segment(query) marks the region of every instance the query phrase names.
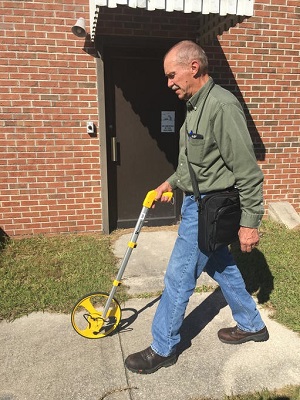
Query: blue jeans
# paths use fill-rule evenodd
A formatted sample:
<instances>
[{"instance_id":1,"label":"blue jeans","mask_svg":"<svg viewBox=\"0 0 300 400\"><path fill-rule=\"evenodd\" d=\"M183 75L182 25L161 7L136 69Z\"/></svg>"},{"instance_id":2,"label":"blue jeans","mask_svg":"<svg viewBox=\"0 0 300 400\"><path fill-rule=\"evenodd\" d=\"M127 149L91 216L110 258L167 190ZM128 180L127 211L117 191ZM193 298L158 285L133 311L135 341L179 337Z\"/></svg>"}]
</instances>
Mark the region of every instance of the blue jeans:
<instances>
[{"instance_id":1,"label":"blue jeans","mask_svg":"<svg viewBox=\"0 0 300 400\"><path fill-rule=\"evenodd\" d=\"M156 353L162 356L168 356L176 351L176 347L180 340L180 335L179 331L182 324L189 299L194 291L197 280L204 268L207 273L219 284L223 294L232 311L233 318L240 329L249 332L255 332L261 330L265 325L256 307L256 303L246 290L244 281L227 246L222 247L212 254L207 256L199 250L197 241L198 233L198 219L197 204L192 196L186 196L183 201L182 210L182 220L179 227L178 234L169 262L165 276L165 287L152 323L152 332L153 340L151 347Z\"/></svg>"}]
</instances>

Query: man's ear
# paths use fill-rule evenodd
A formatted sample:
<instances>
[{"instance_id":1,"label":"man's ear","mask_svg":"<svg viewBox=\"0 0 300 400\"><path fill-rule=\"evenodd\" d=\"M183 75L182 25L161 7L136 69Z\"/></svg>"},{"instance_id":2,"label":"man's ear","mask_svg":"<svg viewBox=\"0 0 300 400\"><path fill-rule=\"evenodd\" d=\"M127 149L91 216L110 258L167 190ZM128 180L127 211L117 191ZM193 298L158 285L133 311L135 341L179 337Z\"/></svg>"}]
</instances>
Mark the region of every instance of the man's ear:
<instances>
[{"instance_id":1,"label":"man's ear","mask_svg":"<svg viewBox=\"0 0 300 400\"><path fill-rule=\"evenodd\" d=\"M197 60L193 60L191 63L191 68L193 76L196 77L200 75L201 74L200 72L200 68L201 70L199 62Z\"/></svg>"}]
</instances>

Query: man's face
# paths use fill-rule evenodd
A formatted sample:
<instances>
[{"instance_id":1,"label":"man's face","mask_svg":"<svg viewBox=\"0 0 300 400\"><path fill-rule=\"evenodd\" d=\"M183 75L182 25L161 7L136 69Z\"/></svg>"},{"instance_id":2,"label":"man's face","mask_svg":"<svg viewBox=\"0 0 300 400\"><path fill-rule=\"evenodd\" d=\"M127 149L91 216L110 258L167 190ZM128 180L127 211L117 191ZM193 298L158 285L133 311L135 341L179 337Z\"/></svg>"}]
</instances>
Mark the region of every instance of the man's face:
<instances>
[{"instance_id":1,"label":"man's face","mask_svg":"<svg viewBox=\"0 0 300 400\"><path fill-rule=\"evenodd\" d=\"M181 65L176 62L176 58L171 54L166 56L164 63L164 67L165 75L169 81L167 83L169 88L175 92L179 99L187 101L193 94L192 89L193 80L192 69L188 65L186 66Z\"/></svg>"}]
</instances>

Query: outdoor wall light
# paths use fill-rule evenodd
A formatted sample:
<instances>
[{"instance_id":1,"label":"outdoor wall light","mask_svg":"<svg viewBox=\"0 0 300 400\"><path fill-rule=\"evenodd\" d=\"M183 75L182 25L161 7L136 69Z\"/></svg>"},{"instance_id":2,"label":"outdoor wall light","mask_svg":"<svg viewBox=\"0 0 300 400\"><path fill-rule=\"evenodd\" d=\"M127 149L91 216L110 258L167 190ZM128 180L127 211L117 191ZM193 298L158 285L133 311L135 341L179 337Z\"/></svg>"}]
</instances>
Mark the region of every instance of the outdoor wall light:
<instances>
[{"instance_id":1,"label":"outdoor wall light","mask_svg":"<svg viewBox=\"0 0 300 400\"><path fill-rule=\"evenodd\" d=\"M72 33L76 36L81 38L85 38L85 41L83 49L86 53L96 58L101 58L101 55L99 51L95 48L95 44L91 39L91 38L90 34L86 32L85 18L81 17L80 17L75 24L71 29Z\"/></svg>"},{"instance_id":2,"label":"outdoor wall light","mask_svg":"<svg viewBox=\"0 0 300 400\"><path fill-rule=\"evenodd\" d=\"M75 25L72 27L72 31L75 36L80 37L86 37L87 35L85 24L85 19L82 17L80 17L77 21Z\"/></svg>"}]
</instances>

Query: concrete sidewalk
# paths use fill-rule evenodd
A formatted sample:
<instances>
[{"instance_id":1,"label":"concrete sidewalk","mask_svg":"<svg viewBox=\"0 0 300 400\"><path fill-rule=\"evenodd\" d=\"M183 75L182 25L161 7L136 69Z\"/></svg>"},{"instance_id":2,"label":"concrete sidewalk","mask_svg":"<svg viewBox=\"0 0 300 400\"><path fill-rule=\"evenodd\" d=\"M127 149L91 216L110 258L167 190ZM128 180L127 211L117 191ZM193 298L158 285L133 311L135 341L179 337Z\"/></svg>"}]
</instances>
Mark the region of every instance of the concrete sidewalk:
<instances>
[{"instance_id":1,"label":"concrete sidewalk","mask_svg":"<svg viewBox=\"0 0 300 400\"><path fill-rule=\"evenodd\" d=\"M10 323L0 322L0 400L137 400L159 400L163 399L182 400L197 400L204 396L220 400L226 395L258 391L264 388L280 388L289 384L300 385L300 337L274 321L262 309L262 314L270 334L269 341L261 343L251 342L235 346L223 344L217 339L217 332L221 327L233 325L231 312L218 288L203 294L195 293L191 298L182 330L182 338L181 353L176 364L168 368L163 368L151 375L139 375L131 373L124 368L124 360L128 354L144 349L151 341L151 323L159 298L134 298L122 305L123 314L120 331L109 337L93 340L82 338L72 328L69 315L41 313L35 313ZM131 286L131 292L150 292L159 290L163 285L163 275L176 235L176 231L160 230L156 232L142 232L138 241L138 246L133 252L125 272L124 283ZM116 255L122 259L130 235L125 234L116 241L114 250ZM209 286L212 282L205 275L202 281Z\"/></svg>"}]
</instances>

